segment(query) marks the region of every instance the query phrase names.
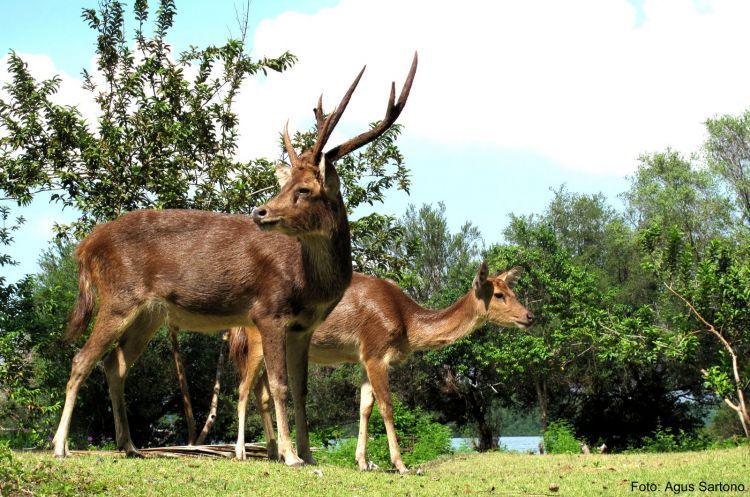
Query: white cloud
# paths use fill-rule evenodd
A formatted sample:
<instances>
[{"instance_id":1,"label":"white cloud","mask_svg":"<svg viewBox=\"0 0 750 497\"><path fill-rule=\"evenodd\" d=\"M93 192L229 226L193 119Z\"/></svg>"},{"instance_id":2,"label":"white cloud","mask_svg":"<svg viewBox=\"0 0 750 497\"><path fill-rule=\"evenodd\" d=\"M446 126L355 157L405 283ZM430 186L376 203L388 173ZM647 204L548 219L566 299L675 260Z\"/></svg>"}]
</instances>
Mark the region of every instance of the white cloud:
<instances>
[{"instance_id":1,"label":"white cloud","mask_svg":"<svg viewBox=\"0 0 750 497\"><path fill-rule=\"evenodd\" d=\"M747 89L750 67L744 63L746 20L750 18L750 3L737 0L708 0L700 4L684 0L646 0L643 4L643 23L636 28L636 9L626 0L529 1L469 0L461 2L414 0L342 0L336 7L323 9L311 15L290 12L262 22L254 34L253 49L255 56L274 56L287 49L299 57L299 63L287 73L249 79L237 100L241 126L240 158L278 155L277 136L287 118L291 129L305 129L312 124L312 109L321 91L330 112L363 64L369 66L331 144L365 128L368 122L382 117L392 79L400 90L415 49L419 51L420 63L412 93L400 121L408 127L405 138L458 147L480 146L487 150L516 149L546 156L572 170L621 174L634 170L637 155L671 146L688 153L696 151L704 138L703 121L714 114L740 112L750 105L750 93ZM37 78L61 73L62 85L56 101L76 105L89 118L96 115L96 107L78 79L60 72L48 56L22 54ZM6 81L5 58L0 59L0 82Z\"/></svg>"},{"instance_id":2,"label":"white cloud","mask_svg":"<svg viewBox=\"0 0 750 497\"><path fill-rule=\"evenodd\" d=\"M251 156L275 151L277 133L289 117L293 128L306 128L312 121L311 109L322 90L331 109L364 62L369 67L342 123L340 133L356 131L383 114L390 80L402 84L414 49L419 49L420 64L410 100L402 117L408 135L443 144L522 149L549 156L568 168L589 172L631 172L639 154L672 146L687 153L697 150L703 138L703 120L717 113L740 112L750 104L750 93L746 89L750 68L744 61L746 22L750 17L750 3L729 0L708 2L707 8L697 9L694 3L681 0L648 0L643 5L645 21L636 28L636 9L625 0L523 1L468 0L463 2L384 0L342 0L339 5L308 16L290 12L260 24L253 41L254 54L270 56L289 49L301 60L288 74L250 81L242 95L243 154Z\"/></svg>"}]
</instances>

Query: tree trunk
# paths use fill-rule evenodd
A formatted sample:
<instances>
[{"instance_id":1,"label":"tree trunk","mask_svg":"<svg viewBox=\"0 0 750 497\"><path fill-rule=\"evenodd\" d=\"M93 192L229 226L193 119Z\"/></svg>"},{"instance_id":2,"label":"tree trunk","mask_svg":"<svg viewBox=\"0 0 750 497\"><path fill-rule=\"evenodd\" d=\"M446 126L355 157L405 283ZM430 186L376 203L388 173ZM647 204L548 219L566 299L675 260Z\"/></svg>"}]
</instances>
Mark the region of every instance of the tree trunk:
<instances>
[{"instance_id":1,"label":"tree trunk","mask_svg":"<svg viewBox=\"0 0 750 497\"><path fill-rule=\"evenodd\" d=\"M540 423L542 432L546 431L548 426L548 401L547 388L546 381L542 379L537 379L535 385L537 396L540 412Z\"/></svg>"},{"instance_id":2,"label":"tree trunk","mask_svg":"<svg viewBox=\"0 0 750 497\"><path fill-rule=\"evenodd\" d=\"M483 416L481 420L477 420L478 434L478 441L477 452L485 452L489 450L493 450L498 448L498 440L491 428L484 418Z\"/></svg>"},{"instance_id":3,"label":"tree trunk","mask_svg":"<svg viewBox=\"0 0 750 497\"><path fill-rule=\"evenodd\" d=\"M478 444L476 448L478 452L485 452L489 450L493 450L498 448L497 436L493 432L492 428L487 421L487 414L490 407L485 405L485 399L483 393L480 391L478 386L475 387L469 387L473 390L467 396L471 405L471 411L477 425L478 437Z\"/></svg>"},{"instance_id":4,"label":"tree trunk","mask_svg":"<svg viewBox=\"0 0 750 497\"><path fill-rule=\"evenodd\" d=\"M196 440L196 425L192 407L188 385L177 338L178 328L170 325L169 328L169 333L178 382L181 390L186 422L188 433L188 438L187 445L194 445Z\"/></svg>"},{"instance_id":5,"label":"tree trunk","mask_svg":"<svg viewBox=\"0 0 750 497\"><path fill-rule=\"evenodd\" d=\"M203 445L209 431L215 422L218 403L218 398L220 390L222 372L226 356L226 342L229 334L225 331L222 335L222 339L216 373L209 413L203 428L196 442L197 445Z\"/></svg>"}]
</instances>

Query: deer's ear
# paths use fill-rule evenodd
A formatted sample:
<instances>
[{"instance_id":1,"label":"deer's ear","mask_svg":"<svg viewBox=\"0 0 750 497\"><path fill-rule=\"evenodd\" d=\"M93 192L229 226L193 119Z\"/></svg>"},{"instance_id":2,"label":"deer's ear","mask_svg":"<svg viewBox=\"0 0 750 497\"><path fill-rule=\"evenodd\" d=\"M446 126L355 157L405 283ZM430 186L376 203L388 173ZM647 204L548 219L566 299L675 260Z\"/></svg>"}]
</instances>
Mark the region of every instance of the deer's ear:
<instances>
[{"instance_id":1,"label":"deer's ear","mask_svg":"<svg viewBox=\"0 0 750 497\"><path fill-rule=\"evenodd\" d=\"M327 160L325 154L322 154L318 168L322 183L329 198L335 198L340 191L340 180L337 172L331 161Z\"/></svg>"},{"instance_id":2,"label":"deer's ear","mask_svg":"<svg viewBox=\"0 0 750 497\"><path fill-rule=\"evenodd\" d=\"M524 271L523 267L519 266L515 266L509 270L502 273L498 276L503 281L511 288L513 288L518 280L522 275Z\"/></svg>"},{"instance_id":3,"label":"deer's ear","mask_svg":"<svg viewBox=\"0 0 750 497\"><path fill-rule=\"evenodd\" d=\"M485 283L486 283L489 272L487 262L483 261L481 264L473 282L473 288L476 290L480 290Z\"/></svg>"},{"instance_id":4,"label":"deer's ear","mask_svg":"<svg viewBox=\"0 0 750 497\"><path fill-rule=\"evenodd\" d=\"M275 170L275 175L280 187L283 188L283 187L291 177L292 171L291 167L284 164L277 166Z\"/></svg>"}]
</instances>

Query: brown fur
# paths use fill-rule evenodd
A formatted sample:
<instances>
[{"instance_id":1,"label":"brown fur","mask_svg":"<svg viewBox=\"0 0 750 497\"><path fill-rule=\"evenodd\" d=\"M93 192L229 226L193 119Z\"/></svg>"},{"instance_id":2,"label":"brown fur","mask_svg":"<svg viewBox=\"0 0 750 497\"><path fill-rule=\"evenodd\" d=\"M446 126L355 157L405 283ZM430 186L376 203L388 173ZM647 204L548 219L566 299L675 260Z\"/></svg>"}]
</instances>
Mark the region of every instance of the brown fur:
<instances>
[{"instance_id":1,"label":"brown fur","mask_svg":"<svg viewBox=\"0 0 750 497\"><path fill-rule=\"evenodd\" d=\"M465 336L487 321L503 326L527 327L533 323L533 316L518 300L511 288L521 273L521 268L514 268L495 277L488 277L486 264L482 264L471 290L451 306L442 310L429 310L420 306L406 295L392 282L354 273L351 284L336 307L313 334L310 347L310 361L321 364L332 364L344 362L361 362L367 375L362 394L360 433L357 455L357 461L362 469L367 469L365 449L367 424L372 407L372 395L376 396L386 426L393 464L401 471L406 470L401 458L393 425L387 370L391 363L404 361L413 351L432 349L447 345ZM240 432L238 438L244 444L243 421L247 396L260 370L262 344L256 328L232 328L229 339L230 356L238 367L242 378L238 408L240 419Z\"/></svg>"},{"instance_id":2,"label":"brown fur","mask_svg":"<svg viewBox=\"0 0 750 497\"><path fill-rule=\"evenodd\" d=\"M91 281L91 275L88 267L84 266L80 261L80 256L78 256L79 262L79 281L78 285L79 289L78 297L74 308L69 317L68 324L64 338L66 342L71 342L81 337L87 329L94 312L95 304L95 295Z\"/></svg>"}]
</instances>

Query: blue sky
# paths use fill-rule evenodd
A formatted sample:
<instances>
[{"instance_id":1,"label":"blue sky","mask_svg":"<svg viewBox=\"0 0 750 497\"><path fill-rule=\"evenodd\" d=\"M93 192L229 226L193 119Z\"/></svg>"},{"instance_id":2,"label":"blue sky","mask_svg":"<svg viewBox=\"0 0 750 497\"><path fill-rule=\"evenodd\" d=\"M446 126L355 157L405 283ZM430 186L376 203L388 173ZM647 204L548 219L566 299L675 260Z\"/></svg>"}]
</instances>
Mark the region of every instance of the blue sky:
<instances>
[{"instance_id":1,"label":"blue sky","mask_svg":"<svg viewBox=\"0 0 750 497\"><path fill-rule=\"evenodd\" d=\"M750 4L740 1L642 0L518 1L468 0L464 2L401 0L253 1L250 6L250 47L257 56L291 50L301 61L289 72L247 82L238 101L242 136L239 159L274 155L277 134L288 118L293 129L311 125L310 109L322 90L328 103L338 99L362 64L368 64L367 72L331 143L361 130L369 122L382 116L390 80L401 85L414 50L419 50L420 64L412 94L400 121L406 126L399 144L414 178L410 196L394 193L378 211L401 216L409 204L446 202L450 225L455 229L467 220L479 226L488 244L499 240L510 213L541 212L552 195L550 189L565 183L572 192L603 193L619 206L617 195L627 188L626 176L636 168L638 155L671 146L687 154L700 152L704 119L716 114L741 112L750 104L747 69L737 62L745 59L745 25L750 16ZM12 48L24 56L38 76L63 75L60 103L79 105L84 114L89 105L80 87L80 72L92 62L94 37L80 17L82 7L96 7L96 2L77 0L36 0L24 2L5 2L0 37L0 57ZM235 28L235 1L177 1L178 14L169 39L175 49L221 43ZM12 210L27 217L26 227L17 234L13 254L23 264L3 271L11 280L36 269L36 260L51 236L50 225L75 216L41 199L28 208ZM0 58L0 82L5 81L4 64Z\"/></svg>"}]
</instances>

